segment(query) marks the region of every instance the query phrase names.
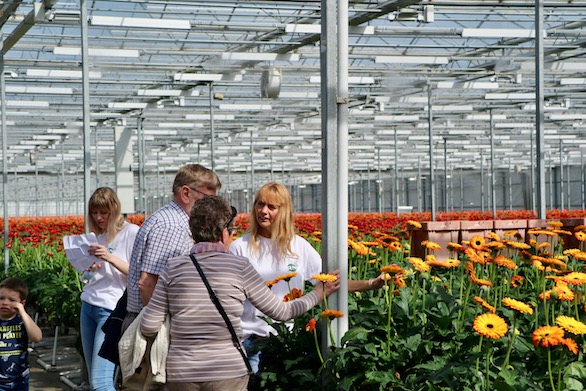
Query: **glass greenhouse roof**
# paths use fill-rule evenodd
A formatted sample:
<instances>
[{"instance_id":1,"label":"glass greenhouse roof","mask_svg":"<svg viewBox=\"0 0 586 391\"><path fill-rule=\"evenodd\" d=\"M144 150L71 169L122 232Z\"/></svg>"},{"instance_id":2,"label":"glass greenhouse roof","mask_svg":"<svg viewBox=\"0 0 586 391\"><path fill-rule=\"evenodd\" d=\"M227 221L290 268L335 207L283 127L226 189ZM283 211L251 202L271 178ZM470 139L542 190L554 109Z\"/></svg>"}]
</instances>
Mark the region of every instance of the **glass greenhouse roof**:
<instances>
[{"instance_id":1,"label":"glass greenhouse roof","mask_svg":"<svg viewBox=\"0 0 586 391\"><path fill-rule=\"evenodd\" d=\"M318 181L322 169L320 61L321 1L214 1L88 0L89 98L92 165L104 173L115 171L114 127L141 128L146 170L171 171L191 160L210 166L212 155L216 171L237 176L249 172L252 163L256 172L282 171ZM432 111L433 143L439 160L445 157L449 168L478 169L494 152L496 168L530 168L534 152L536 107L535 0L415 0L367 1L349 1L348 75L349 79L349 177L371 170L390 170L397 161L402 171L415 171L429 165L429 107ZM81 3L71 0L7 0L0 2L4 63L7 151L3 161L11 172L51 175L84 171ZM586 146L586 60L586 0L552 0L543 2L544 86L544 153L550 159L580 166ZM269 87L278 97L261 97L262 78L269 80ZM215 133L213 154L210 129Z\"/></svg>"}]
</instances>

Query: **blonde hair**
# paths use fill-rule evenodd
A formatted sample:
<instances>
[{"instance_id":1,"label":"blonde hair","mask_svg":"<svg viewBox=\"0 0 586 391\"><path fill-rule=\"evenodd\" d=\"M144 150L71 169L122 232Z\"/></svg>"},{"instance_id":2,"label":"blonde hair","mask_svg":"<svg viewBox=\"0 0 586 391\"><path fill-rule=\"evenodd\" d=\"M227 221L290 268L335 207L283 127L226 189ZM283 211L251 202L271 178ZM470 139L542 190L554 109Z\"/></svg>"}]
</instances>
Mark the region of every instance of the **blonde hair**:
<instances>
[{"instance_id":1,"label":"blonde hair","mask_svg":"<svg viewBox=\"0 0 586 391\"><path fill-rule=\"evenodd\" d=\"M107 242L110 243L115 237L118 232L122 229L124 222L124 218L121 213L121 204L114 190L108 187L102 187L95 190L88 203L88 228L97 235L107 232ZM102 230L95 221L92 216L92 212L106 210L109 212L109 217L107 226L105 230Z\"/></svg>"},{"instance_id":2,"label":"blonde hair","mask_svg":"<svg viewBox=\"0 0 586 391\"><path fill-rule=\"evenodd\" d=\"M271 243L278 251L279 255L284 256L289 254L295 255L291 249L291 243L295 236L295 230L293 218L293 209L291 196L287 188L282 184L275 182L269 182L261 187L257 192L250 213L250 224L249 231L252 240L250 242L252 253L258 253L259 249L258 240L260 228L257 221L256 203L260 201L269 204L277 205L279 209L274 222L271 226Z\"/></svg>"}]
</instances>

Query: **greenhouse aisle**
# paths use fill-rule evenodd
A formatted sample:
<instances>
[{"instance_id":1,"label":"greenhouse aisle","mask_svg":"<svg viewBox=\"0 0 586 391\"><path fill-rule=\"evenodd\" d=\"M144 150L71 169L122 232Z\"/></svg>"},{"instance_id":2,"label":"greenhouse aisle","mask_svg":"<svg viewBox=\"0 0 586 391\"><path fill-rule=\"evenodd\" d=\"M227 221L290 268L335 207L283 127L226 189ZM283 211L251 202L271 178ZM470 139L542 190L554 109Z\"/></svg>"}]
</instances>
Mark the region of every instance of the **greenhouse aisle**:
<instances>
[{"instance_id":1,"label":"greenhouse aisle","mask_svg":"<svg viewBox=\"0 0 586 391\"><path fill-rule=\"evenodd\" d=\"M43 330L44 336L43 340L39 343L32 345L32 349L29 356L31 370L30 391L39 391L84 390L88 388L81 386L82 380L82 358L76 348L77 334L58 336L55 344L54 331L47 330Z\"/></svg>"}]
</instances>

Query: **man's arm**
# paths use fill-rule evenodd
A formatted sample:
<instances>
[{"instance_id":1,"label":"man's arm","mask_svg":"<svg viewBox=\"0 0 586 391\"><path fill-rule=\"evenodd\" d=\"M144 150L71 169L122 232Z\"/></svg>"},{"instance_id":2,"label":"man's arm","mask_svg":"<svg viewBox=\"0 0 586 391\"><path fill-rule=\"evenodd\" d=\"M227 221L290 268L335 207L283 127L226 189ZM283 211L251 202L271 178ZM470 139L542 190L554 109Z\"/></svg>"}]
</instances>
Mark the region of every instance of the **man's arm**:
<instances>
[{"instance_id":1,"label":"man's arm","mask_svg":"<svg viewBox=\"0 0 586 391\"><path fill-rule=\"evenodd\" d=\"M142 272L140 278L138 282L138 286L139 292L143 306L146 306L150 300L153 293L158 280L158 275L153 274L145 272Z\"/></svg>"}]
</instances>

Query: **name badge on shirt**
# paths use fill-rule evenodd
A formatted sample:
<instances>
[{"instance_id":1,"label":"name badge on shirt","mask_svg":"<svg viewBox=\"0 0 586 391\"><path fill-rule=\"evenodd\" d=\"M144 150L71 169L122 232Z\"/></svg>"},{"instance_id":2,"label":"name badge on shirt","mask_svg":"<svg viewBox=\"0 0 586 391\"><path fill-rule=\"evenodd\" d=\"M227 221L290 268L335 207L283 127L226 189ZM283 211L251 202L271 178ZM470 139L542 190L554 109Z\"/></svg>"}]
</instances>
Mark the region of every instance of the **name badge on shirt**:
<instances>
[{"instance_id":1,"label":"name badge on shirt","mask_svg":"<svg viewBox=\"0 0 586 391\"><path fill-rule=\"evenodd\" d=\"M289 263L287 266L289 271L291 272L295 272L297 270L297 266L295 264Z\"/></svg>"}]
</instances>

